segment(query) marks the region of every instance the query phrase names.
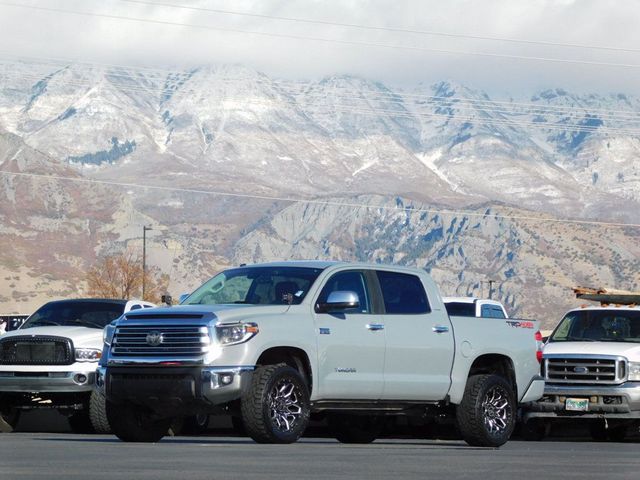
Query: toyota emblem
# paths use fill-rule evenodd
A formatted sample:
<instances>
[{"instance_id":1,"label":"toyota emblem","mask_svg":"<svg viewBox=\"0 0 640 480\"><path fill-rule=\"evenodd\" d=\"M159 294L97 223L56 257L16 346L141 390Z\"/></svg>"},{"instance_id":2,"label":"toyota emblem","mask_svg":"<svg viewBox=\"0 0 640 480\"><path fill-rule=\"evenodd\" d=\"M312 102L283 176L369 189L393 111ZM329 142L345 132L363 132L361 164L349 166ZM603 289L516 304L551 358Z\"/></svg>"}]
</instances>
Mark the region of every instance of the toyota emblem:
<instances>
[{"instance_id":1,"label":"toyota emblem","mask_svg":"<svg viewBox=\"0 0 640 480\"><path fill-rule=\"evenodd\" d=\"M161 332L157 331L150 331L146 336L146 343L151 346L158 346L163 343L163 335Z\"/></svg>"}]
</instances>

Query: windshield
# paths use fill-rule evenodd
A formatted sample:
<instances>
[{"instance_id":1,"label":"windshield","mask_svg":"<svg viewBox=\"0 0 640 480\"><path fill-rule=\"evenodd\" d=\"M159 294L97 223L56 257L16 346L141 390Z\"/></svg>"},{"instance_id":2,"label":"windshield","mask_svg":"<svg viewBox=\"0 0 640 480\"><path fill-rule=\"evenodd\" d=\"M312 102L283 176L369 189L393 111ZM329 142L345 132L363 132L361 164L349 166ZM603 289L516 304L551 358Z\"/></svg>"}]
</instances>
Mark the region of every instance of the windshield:
<instances>
[{"instance_id":1,"label":"windshield","mask_svg":"<svg viewBox=\"0 0 640 480\"><path fill-rule=\"evenodd\" d=\"M121 316L124 310L124 303L116 303L83 301L81 302L54 302L46 304L36 311L24 324L20 329L45 326L78 326L102 329L113 320Z\"/></svg>"},{"instance_id":2,"label":"windshield","mask_svg":"<svg viewBox=\"0 0 640 480\"><path fill-rule=\"evenodd\" d=\"M461 302L448 302L444 305L449 316L466 316L475 317L475 313L476 309L475 303Z\"/></svg>"},{"instance_id":3,"label":"windshield","mask_svg":"<svg viewBox=\"0 0 640 480\"><path fill-rule=\"evenodd\" d=\"M621 342L640 342L640 310L612 309L608 310L585 310L569 312L560 323L550 338L549 342L572 341L598 341Z\"/></svg>"},{"instance_id":4,"label":"windshield","mask_svg":"<svg viewBox=\"0 0 640 480\"><path fill-rule=\"evenodd\" d=\"M223 304L300 304L308 292L311 286L323 269L315 268L293 267L242 267L240 268L227 270L215 276L192 293L182 304L187 305L204 304L208 305Z\"/></svg>"}]
</instances>

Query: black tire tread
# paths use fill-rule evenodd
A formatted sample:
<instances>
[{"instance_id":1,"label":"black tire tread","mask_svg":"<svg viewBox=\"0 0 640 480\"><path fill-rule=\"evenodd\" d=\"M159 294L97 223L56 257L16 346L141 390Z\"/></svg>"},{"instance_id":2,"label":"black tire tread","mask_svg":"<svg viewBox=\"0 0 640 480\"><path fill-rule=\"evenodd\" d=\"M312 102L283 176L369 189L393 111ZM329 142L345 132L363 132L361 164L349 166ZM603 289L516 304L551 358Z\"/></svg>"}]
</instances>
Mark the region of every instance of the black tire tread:
<instances>
[{"instance_id":1,"label":"black tire tread","mask_svg":"<svg viewBox=\"0 0 640 480\"><path fill-rule=\"evenodd\" d=\"M500 382L510 392L513 401L513 391L509 384L503 377L492 374L480 374L470 376L467 381L463 398L460 404L456 410L456 418L458 426L464 440L471 446L497 447L507 442L510 433L504 441L497 441L488 437L485 430L483 417L477 414L479 407L477 404L482 401L481 394L487 382L494 381ZM512 420L512 431L514 422Z\"/></svg>"},{"instance_id":2,"label":"black tire tread","mask_svg":"<svg viewBox=\"0 0 640 480\"><path fill-rule=\"evenodd\" d=\"M95 433L102 434L107 434L111 433L111 427L108 420L106 410L106 400L103 394L96 391L93 391L90 398L89 409L89 415L91 423L93 426Z\"/></svg>"},{"instance_id":3,"label":"black tire tread","mask_svg":"<svg viewBox=\"0 0 640 480\"><path fill-rule=\"evenodd\" d=\"M306 383L298 371L284 363L279 363L270 365L261 366L254 371L250 387L241 400L241 414L242 422L247 433L252 439L258 443L291 443L297 441L298 437L294 438L285 438L275 435L266 421L266 417L264 414L264 400L270 380L276 373L284 372L288 372L298 377L303 384Z\"/></svg>"}]
</instances>

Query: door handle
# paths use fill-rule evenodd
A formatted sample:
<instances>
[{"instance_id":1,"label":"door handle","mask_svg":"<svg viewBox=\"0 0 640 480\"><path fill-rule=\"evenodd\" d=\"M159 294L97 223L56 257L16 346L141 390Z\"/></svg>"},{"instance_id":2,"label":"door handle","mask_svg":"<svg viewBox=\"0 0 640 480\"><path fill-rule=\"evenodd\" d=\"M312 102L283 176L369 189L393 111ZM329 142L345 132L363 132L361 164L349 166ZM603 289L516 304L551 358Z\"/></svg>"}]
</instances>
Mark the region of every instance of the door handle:
<instances>
[{"instance_id":1,"label":"door handle","mask_svg":"<svg viewBox=\"0 0 640 480\"><path fill-rule=\"evenodd\" d=\"M384 330L384 324L368 324L367 323L366 328L372 331Z\"/></svg>"},{"instance_id":2,"label":"door handle","mask_svg":"<svg viewBox=\"0 0 640 480\"><path fill-rule=\"evenodd\" d=\"M435 333L441 334L442 333L446 333L449 331L449 327L448 326L440 325L435 325L434 327L433 325L432 331Z\"/></svg>"}]
</instances>

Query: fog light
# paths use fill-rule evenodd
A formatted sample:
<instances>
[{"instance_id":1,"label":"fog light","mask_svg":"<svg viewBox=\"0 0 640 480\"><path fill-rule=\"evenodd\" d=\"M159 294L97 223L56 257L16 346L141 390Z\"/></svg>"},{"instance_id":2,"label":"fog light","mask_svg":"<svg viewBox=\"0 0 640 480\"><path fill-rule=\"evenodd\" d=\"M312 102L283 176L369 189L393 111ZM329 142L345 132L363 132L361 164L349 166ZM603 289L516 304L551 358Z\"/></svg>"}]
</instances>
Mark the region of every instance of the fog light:
<instances>
[{"instance_id":1,"label":"fog light","mask_svg":"<svg viewBox=\"0 0 640 480\"><path fill-rule=\"evenodd\" d=\"M231 374L222 374L220 377L220 384L223 385L228 385L232 383L233 379L233 375Z\"/></svg>"},{"instance_id":2,"label":"fog light","mask_svg":"<svg viewBox=\"0 0 640 480\"><path fill-rule=\"evenodd\" d=\"M76 374L74 377L74 379L75 383L80 384L82 384L81 385L86 383L88 379L86 375L84 374Z\"/></svg>"}]
</instances>

